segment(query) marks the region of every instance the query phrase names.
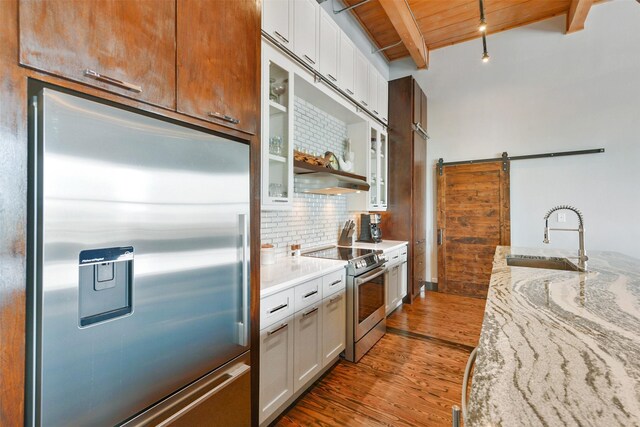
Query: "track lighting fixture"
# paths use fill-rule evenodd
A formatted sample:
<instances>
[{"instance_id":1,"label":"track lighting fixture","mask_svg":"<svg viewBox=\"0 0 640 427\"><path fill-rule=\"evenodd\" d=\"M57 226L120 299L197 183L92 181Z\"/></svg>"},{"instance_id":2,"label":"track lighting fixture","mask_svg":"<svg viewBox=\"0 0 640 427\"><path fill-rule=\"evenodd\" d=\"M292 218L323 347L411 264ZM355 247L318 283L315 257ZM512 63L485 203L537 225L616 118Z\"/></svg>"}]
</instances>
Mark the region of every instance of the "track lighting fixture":
<instances>
[{"instance_id":1,"label":"track lighting fixture","mask_svg":"<svg viewBox=\"0 0 640 427\"><path fill-rule=\"evenodd\" d=\"M488 53L486 39L486 35L487 25L484 12L484 7L483 0L479 0L480 16L480 23L479 30L482 34L483 51L482 60L483 63L487 63L490 57Z\"/></svg>"}]
</instances>

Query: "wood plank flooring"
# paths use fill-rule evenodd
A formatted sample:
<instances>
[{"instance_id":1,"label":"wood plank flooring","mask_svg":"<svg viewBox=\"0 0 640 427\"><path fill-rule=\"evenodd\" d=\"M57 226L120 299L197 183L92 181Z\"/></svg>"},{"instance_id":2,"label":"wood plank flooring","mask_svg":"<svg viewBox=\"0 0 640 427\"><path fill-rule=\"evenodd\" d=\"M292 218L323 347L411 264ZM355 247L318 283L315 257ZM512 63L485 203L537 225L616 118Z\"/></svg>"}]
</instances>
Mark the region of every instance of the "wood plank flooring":
<instances>
[{"instance_id":1,"label":"wood plank flooring","mask_svg":"<svg viewBox=\"0 0 640 427\"><path fill-rule=\"evenodd\" d=\"M387 318L388 332L357 364L341 361L273 424L282 427L299 426L451 426L451 406L460 402L464 368L470 352L478 342L484 309L485 300L432 292L423 292L412 305L404 305Z\"/></svg>"}]
</instances>

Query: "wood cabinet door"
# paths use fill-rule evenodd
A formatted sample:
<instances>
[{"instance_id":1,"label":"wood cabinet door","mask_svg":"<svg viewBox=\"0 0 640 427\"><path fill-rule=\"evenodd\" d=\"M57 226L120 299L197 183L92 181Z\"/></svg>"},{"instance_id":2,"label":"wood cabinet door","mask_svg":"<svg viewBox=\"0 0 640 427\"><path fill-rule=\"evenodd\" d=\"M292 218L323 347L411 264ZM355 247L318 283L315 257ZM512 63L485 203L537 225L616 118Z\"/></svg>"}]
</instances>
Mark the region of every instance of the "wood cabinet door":
<instances>
[{"instance_id":1,"label":"wood cabinet door","mask_svg":"<svg viewBox=\"0 0 640 427\"><path fill-rule=\"evenodd\" d=\"M338 78L341 88L351 96L355 95L354 81L355 53L355 47L353 43L345 33L341 31L340 38L340 45L339 52L340 50L339 63L339 73Z\"/></svg>"},{"instance_id":2,"label":"wood cabinet door","mask_svg":"<svg viewBox=\"0 0 640 427\"><path fill-rule=\"evenodd\" d=\"M294 51L298 57L307 62L309 66L317 70L319 65L318 48L318 34L319 6L316 0L294 0Z\"/></svg>"},{"instance_id":3,"label":"wood cabinet door","mask_svg":"<svg viewBox=\"0 0 640 427\"><path fill-rule=\"evenodd\" d=\"M427 99L426 95L422 92L421 93L421 101L420 118L420 122L422 127L426 132L427 130Z\"/></svg>"},{"instance_id":4,"label":"wood cabinet door","mask_svg":"<svg viewBox=\"0 0 640 427\"><path fill-rule=\"evenodd\" d=\"M323 365L322 338L323 331L322 326L322 315L321 302L302 310L295 314L294 325L294 392L296 392L306 385L321 369Z\"/></svg>"},{"instance_id":5,"label":"wood cabinet door","mask_svg":"<svg viewBox=\"0 0 640 427\"><path fill-rule=\"evenodd\" d=\"M423 93L421 89L415 80L412 80L413 88L413 114L412 123L421 123L421 102Z\"/></svg>"},{"instance_id":6,"label":"wood cabinet door","mask_svg":"<svg viewBox=\"0 0 640 427\"><path fill-rule=\"evenodd\" d=\"M327 366L333 360L345 349L346 339L346 294L344 290L326 298L323 302L322 309L323 328L322 337L322 345L323 367Z\"/></svg>"},{"instance_id":7,"label":"wood cabinet door","mask_svg":"<svg viewBox=\"0 0 640 427\"><path fill-rule=\"evenodd\" d=\"M232 3L221 0L179 0L177 14L177 108L179 112L252 134L257 132L260 114L260 9L258 0L236 0Z\"/></svg>"},{"instance_id":8,"label":"wood cabinet door","mask_svg":"<svg viewBox=\"0 0 640 427\"><path fill-rule=\"evenodd\" d=\"M410 292L414 295L418 294L421 286L420 282L426 280L425 274L425 254L420 255L420 251L425 252L421 248L426 246L426 176L426 170L427 166L426 159L426 141L414 132L413 139L414 148L413 157L413 179L412 183L413 205L413 211L412 215L413 221L413 245L414 267L412 275L412 282ZM416 263L419 259L421 262Z\"/></svg>"},{"instance_id":9,"label":"wood cabinet door","mask_svg":"<svg viewBox=\"0 0 640 427\"><path fill-rule=\"evenodd\" d=\"M320 72L335 84L339 86L338 60L340 49L340 29L334 20L322 9L320 9Z\"/></svg>"},{"instance_id":10,"label":"wood cabinet door","mask_svg":"<svg viewBox=\"0 0 640 427\"><path fill-rule=\"evenodd\" d=\"M274 37L282 44L289 49L293 50L293 0L263 0L262 29L269 34Z\"/></svg>"},{"instance_id":11,"label":"wood cabinet door","mask_svg":"<svg viewBox=\"0 0 640 427\"><path fill-rule=\"evenodd\" d=\"M139 1L103 0L78 1L70 0L21 0L19 5L20 47L20 63L29 67L162 107L175 109L175 0Z\"/></svg>"},{"instance_id":12,"label":"wood cabinet door","mask_svg":"<svg viewBox=\"0 0 640 427\"><path fill-rule=\"evenodd\" d=\"M260 378L259 403L260 411L259 418L261 423L272 414L276 409L293 395L293 370L294 346L293 315L263 330L260 333Z\"/></svg>"}]
</instances>

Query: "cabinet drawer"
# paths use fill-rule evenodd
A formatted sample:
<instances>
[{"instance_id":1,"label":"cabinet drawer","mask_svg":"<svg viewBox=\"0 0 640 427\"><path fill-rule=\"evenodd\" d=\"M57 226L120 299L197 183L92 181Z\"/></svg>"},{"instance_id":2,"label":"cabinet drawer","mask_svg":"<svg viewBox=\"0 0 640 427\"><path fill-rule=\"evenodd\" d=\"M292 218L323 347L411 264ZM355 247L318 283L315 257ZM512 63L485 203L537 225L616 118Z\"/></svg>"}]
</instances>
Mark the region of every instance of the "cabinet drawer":
<instances>
[{"instance_id":1,"label":"cabinet drawer","mask_svg":"<svg viewBox=\"0 0 640 427\"><path fill-rule=\"evenodd\" d=\"M340 290L345 289L346 285L346 281L345 279L346 275L346 271L343 269L335 272L327 275L322 278L323 288L323 292L324 298Z\"/></svg>"},{"instance_id":2,"label":"cabinet drawer","mask_svg":"<svg viewBox=\"0 0 640 427\"><path fill-rule=\"evenodd\" d=\"M399 250L393 250L385 253L385 254L387 261L387 266L389 267L394 265L400 262L400 254Z\"/></svg>"},{"instance_id":3,"label":"cabinet drawer","mask_svg":"<svg viewBox=\"0 0 640 427\"><path fill-rule=\"evenodd\" d=\"M407 256L408 250L407 246L403 246L399 251L399 261L402 262L406 262L408 258Z\"/></svg>"},{"instance_id":4,"label":"cabinet drawer","mask_svg":"<svg viewBox=\"0 0 640 427\"><path fill-rule=\"evenodd\" d=\"M292 288L277 294L261 299L260 306L261 315L260 320L260 328L261 330L293 314L294 312L294 289Z\"/></svg>"},{"instance_id":5,"label":"cabinet drawer","mask_svg":"<svg viewBox=\"0 0 640 427\"><path fill-rule=\"evenodd\" d=\"M322 279L318 278L308 282L306 282L295 287L295 294L294 311L297 312L321 300L322 298Z\"/></svg>"}]
</instances>

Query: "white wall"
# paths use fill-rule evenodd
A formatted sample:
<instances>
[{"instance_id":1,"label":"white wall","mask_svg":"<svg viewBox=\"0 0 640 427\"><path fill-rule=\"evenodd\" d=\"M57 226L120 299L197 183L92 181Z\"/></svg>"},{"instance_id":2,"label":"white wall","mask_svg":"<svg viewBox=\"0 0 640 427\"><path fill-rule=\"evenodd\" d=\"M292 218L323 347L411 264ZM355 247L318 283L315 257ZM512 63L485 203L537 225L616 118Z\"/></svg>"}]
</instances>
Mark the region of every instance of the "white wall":
<instances>
[{"instance_id":1,"label":"white wall","mask_svg":"<svg viewBox=\"0 0 640 427\"><path fill-rule=\"evenodd\" d=\"M570 35L563 34L564 16L489 36L487 45L492 60L486 64L481 63L482 45L479 39L431 52L430 70L417 71L406 61L391 64L391 79L413 73L429 97L428 128L431 138L428 148L428 162L432 165L441 157L448 161L495 157L505 150L511 155L520 155L604 147L604 154L512 162L511 175L512 246L543 247L543 214L556 204L573 204L585 214L587 250L609 250L622 252L640 258L640 4L633 0L617 0L592 7L584 30ZM434 206L435 180L432 175L429 185L427 214L431 258L430 275L437 278L434 234ZM577 237L570 233L555 233L550 246L577 250Z\"/></svg>"},{"instance_id":2,"label":"white wall","mask_svg":"<svg viewBox=\"0 0 640 427\"><path fill-rule=\"evenodd\" d=\"M334 14L332 10L340 10L346 6L339 0L325 0L320 5L334 20L356 45L375 66L382 75L388 79L389 75L389 64L384 56L380 53L372 54L372 49L377 49L350 11L341 12L340 14Z\"/></svg>"}]
</instances>

